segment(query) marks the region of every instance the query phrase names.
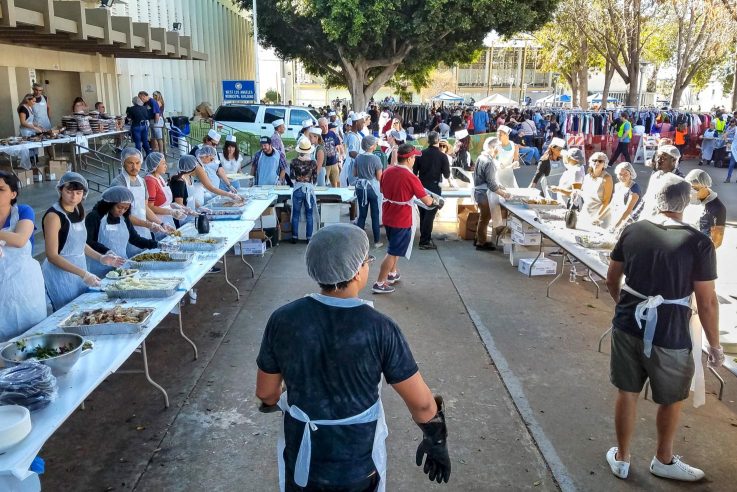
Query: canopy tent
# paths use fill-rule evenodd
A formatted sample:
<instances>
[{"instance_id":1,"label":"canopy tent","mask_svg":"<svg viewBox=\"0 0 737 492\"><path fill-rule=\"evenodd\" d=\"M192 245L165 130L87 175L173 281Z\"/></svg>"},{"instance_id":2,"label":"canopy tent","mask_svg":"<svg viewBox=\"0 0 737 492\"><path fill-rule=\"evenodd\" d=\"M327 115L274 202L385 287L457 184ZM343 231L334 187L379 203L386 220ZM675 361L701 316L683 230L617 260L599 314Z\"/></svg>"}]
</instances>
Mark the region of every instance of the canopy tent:
<instances>
[{"instance_id":1,"label":"canopy tent","mask_svg":"<svg viewBox=\"0 0 737 492\"><path fill-rule=\"evenodd\" d=\"M480 108L486 108L498 106L516 106L519 104L517 102L506 97L500 94L493 94L473 103L474 106Z\"/></svg>"},{"instance_id":2,"label":"canopy tent","mask_svg":"<svg viewBox=\"0 0 737 492\"><path fill-rule=\"evenodd\" d=\"M535 105L552 105L558 103L571 103L571 96L566 94L555 96L557 95L551 94L547 96L536 101Z\"/></svg>"},{"instance_id":3,"label":"canopy tent","mask_svg":"<svg viewBox=\"0 0 737 492\"><path fill-rule=\"evenodd\" d=\"M449 91L444 91L432 98L433 101L456 102L463 102L464 98L463 97Z\"/></svg>"},{"instance_id":4,"label":"canopy tent","mask_svg":"<svg viewBox=\"0 0 737 492\"><path fill-rule=\"evenodd\" d=\"M599 93L590 96L586 99L590 103L598 104L602 102L603 93ZM615 103L620 102L615 98L610 96L607 98L607 102L610 102Z\"/></svg>"}]
</instances>

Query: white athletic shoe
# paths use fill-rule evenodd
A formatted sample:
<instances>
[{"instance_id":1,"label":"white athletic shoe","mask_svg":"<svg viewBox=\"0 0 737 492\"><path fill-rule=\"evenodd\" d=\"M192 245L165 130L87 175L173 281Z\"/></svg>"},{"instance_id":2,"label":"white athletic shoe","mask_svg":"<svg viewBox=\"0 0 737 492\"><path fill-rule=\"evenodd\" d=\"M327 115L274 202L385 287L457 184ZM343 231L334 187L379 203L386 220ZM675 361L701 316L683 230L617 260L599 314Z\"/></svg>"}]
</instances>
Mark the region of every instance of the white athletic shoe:
<instances>
[{"instance_id":1,"label":"white athletic shoe","mask_svg":"<svg viewBox=\"0 0 737 492\"><path fill-rule=\"evenodd\" d=\"M659 461L657 457L653 457L650 466L650 472L658 477L676 480L694 482L702 479L705 475L703 471L697 468L691 466L680 460L680 456L674 455L671 464L664 464Z\"/></svg>"},{"instance_id":2,"label":"white athletic shoe","mask_svg":"<svg viewBox=\"0 0 737 492\"><path fill-rule=\"evenodd\" d=\"M627 479L629 470L630 463L626 461L620 461L616 460L616 456L618 449L617 447L612 447L606 454L606 459L608 463L613 474L617 477L623 479Z\"/></svg>"}]
</instances>

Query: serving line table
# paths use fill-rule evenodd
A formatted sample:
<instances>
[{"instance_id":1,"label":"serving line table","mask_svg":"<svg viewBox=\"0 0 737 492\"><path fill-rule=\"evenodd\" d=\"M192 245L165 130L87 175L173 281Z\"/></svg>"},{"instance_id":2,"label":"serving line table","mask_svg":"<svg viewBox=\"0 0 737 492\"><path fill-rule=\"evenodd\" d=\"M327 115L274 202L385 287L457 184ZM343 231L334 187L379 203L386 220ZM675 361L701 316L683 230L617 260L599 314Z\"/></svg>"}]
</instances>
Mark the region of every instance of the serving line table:
<instances>
[{"instance_id":1,"label":"serving line table","mask_svg":"<svg viewBox=\"0 0 737 492\"><path fill-rule=\"evenodd\" d=\"M576 233L602 231L596 227L590 230L578 229L569 229L565 227L564 221L552 221L540 220L535 211L515 203L509 203L501 199L502 204L510 213L534 227L544 236L561 248L564 252L560 273L547 285L546 296L550 298L550 290L552 286L563 274L567 261L571 266L575 266L570 258L574 258L588 269L587 277L596 287L596 297L599 297L600 288L595 279L591 276L591 271L602 279L606 279L608 266L601 258L601 254L606 250L597 250L583 247L576 242L575 237ZM734 356L727 355L724 366L737 377L737 363L733 360ZM715 370L708 368L719 382L720 386L718 398L722 400L725 381ZM611 332L611 326L601 336L598 343L598 350L600 353L603 341ZM702 351L708 355L709 344L705 337L702 337ZM729 309L735 309L733 304L720 305L720 321L722 313ZM539 253L531 265L530 272L532 272L532 267L542 254L543 245L541 240Z\"/></svg>"},{"instance_id":2,"label":"serving line table","mask_svg":"<svg viewBox=\"0 0 737 492\"><path fill-rule=\"evenodd\" d=\"M192 346L197 359L197 347L184 333L180 306L180 302L189 288L195 285L223 257L226 282L239 294L238 290L227 278L226 254L241 238L252 230L255 222L242 218L249 214L262 213L274 200L253 199L249 202L241 220L211 222L210 236L226 238L223 244L217 251L194 253L193 263L183 270L153 270L145 273L152 277L184 277L184 282L173 296L160 299L126 299L126 307L153 307L153 312L141 331L134 334L90 336L84 338L94 341L94 348L83 355L67 374L57 377L58 387L58 397L48 406L31 414L32 432L21 442L0 456L0 491L40 490L40 482L37 475L29 470L30 465L44 444L58 428L111 373L142 372L150 383L163 394L168 409L169 401L167 391L152 379L149 372L146 347L146 338L170 312L177 315L180 335ZM40 333L63 332L58 326L70 314L81 310L115 306L117 300L109 298L102 292L89 292L80 296L16 339ZM140 348L143 364L143 371L118 371L124 362ZM192 232L187 224L182 232Z\"/></svg>"}]
</instances>

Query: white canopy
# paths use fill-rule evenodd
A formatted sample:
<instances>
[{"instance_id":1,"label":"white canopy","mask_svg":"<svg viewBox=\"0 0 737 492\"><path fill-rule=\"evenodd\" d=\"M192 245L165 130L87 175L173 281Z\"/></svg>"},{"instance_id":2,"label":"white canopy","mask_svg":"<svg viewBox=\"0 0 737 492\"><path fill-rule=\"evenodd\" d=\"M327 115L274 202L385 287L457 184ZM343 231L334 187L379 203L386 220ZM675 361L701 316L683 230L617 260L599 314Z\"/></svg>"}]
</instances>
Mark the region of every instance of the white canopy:
<instances>
[{"instance_id":1,"label":"white canopy","mask_svg":"<svg viewBox=\"0 0 737 492\"><path fill-rule=\"evenodd\" d=\"M432 100L436 101L457 102L463 102L464 98L463 97L449 91L444 91L432 98Z\"/></svg>"},{"instance_id":2,"label":"white canopy","mask_svg":"<svg viewBox=\"0 0 737 492\"><path fill-rule=\"evenodd\" d=\"M500 94L493 94L475 102L474 106L481 108L487 107L502 106L517 106L520 104L513 100L512 100L507 97Z\"/></svg>"}]
</instances>

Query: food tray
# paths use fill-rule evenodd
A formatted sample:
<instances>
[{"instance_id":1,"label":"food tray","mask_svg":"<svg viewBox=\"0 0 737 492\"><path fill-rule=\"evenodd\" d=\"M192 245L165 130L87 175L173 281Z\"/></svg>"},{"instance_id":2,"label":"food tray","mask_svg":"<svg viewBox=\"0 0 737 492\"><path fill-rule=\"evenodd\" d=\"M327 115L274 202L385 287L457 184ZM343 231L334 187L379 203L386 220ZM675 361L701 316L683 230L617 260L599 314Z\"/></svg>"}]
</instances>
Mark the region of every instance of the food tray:
<instances>
[{"instance_id":1,"label":"food tray","mask_svg":"<svg viewBox=\"0 0 737 492\"><path fill-rule=\"evenodd\" d=\"M184 278L173 278L169 280L177 280L177 283L173 287L166 289L135 289L121 290L107 288L105 292L108 298L121 299L135 299L146 298L150 299L155 298L165 298L173 296L179 289L184 281ZM163 278L158 280L164 280Z\"/></svg>"},{"instance_id":2,"label":"food tray","mask_svg":"<svg viewBox=\"0 0 737 492\"><path fill-rule=\"evenodd\" d=\"M225 209L217 209L212 211L215 213L206 213L208 220L212 221L227 220L240 220L240 219L244 212L244 210Z\"/></svg>"},{"instance_id":3,"label":"food tray","mask_svg":"<svg viewBox=\"0 0 737 492\"><path fill-rule=\"evenodd\" d=\"M533 210L544 210L542 211L550 210L554 210L564 208L562 204L534 204L522 201L524 202L521 202L524 207Z\"/></svg>"},{"instance_id":4,"label":"food tray","mask_svg":"<svg viewBox=\"0 0 737 492\"><path fill-rule=\"evenodd\" d=\"M577 244L583 247L588 249L601 250L608 250L610 251L614 248L616 241L603 236L588 236L576 235L575 238Z\"/></svg>"},{"instance_id":5,"label":"food tray","mask_svg":"<svg viewBox=\"0 0 737 492\"><path fill-rule=\"evenodd\" d=\"M190 252L205 251L215 251L221 248L227 239L223 237L205 237L208 239L216 240L216 243L189 243L181 241L181 239L176 239L164 240L164 243L169 244L173 247L175 247L180 251ZM185 239L186 237L181 238Z\"/></svg>"},{"instance_id":6,"label":"food tray","mask_svg":"<svg viewBox=\"0 0 737 492\"><path fill-rule=\"evenodd\" d=\"M110 323L90 325L67 325L70 318L80 313L72 313L58 325L65 332L77 334L83 336L113 335L134 334L138 333L144 328L154 311L153 308L142 307L138 309L150 311L140 323Z\"/></svg>"},{"instance_id":7,"label":"food tray","mask_svg":"<svg viewBox=\"0 0 737 492\"><path fill-rule=\"evenodd\" d=\"M205 205L205 208L209 209L213 211L237 211L241 213L244 211L247 205L247 201L242 201L244 202L238 205L224 206L223 204L234 201L233 199L225 198L217 198L212 200Z\"/></svg>"},{"instance_id":8,"label":"food tray","mask_svg":"<svg viewBox=\"0 0 737 492\"><path fill-rule=\"evenodd\" d=\"M183 269L191 265L193 260L192 256L184 253L169 253L172 258L179 261L166 262L160 261L148 261L140 262L132 260L129 260L130 268L133 268L141 270L174 270ZM161 251L154 250L150 250L151 253Z\"/></svg>"}]
</instances>

